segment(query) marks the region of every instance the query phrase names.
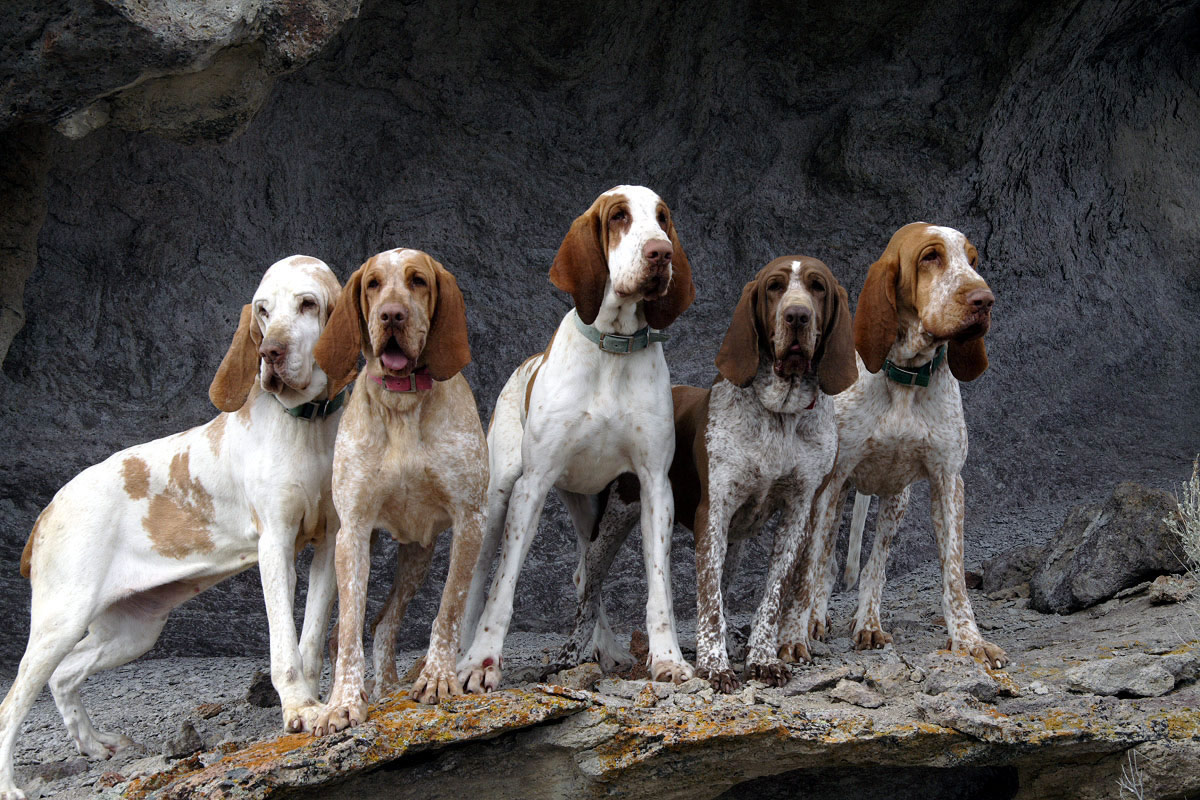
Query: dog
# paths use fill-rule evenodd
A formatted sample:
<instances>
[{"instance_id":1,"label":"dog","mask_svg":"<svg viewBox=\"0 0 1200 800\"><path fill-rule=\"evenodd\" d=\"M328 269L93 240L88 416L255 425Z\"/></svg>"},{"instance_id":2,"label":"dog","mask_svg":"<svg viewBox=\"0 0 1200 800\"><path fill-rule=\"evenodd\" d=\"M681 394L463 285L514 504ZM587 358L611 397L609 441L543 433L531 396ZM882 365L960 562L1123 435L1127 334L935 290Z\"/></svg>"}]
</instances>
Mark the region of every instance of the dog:
<instances>
[{"instance_id":1,"label":"dog","mask_svg":"<svg viewBox=\"0 0 1200 800\"><path fill-rule=\"evenodd\" d=\"M384 626L376 629L374 648L377 693L384 694L395 680L394 651L395 629L409 599L423 581L432 559L437 535L448 527L453 529L449 572L433 627L426 662L411 690L413 698L429 704L463 692L455 673L461 621L483 530L488 475L486 445L474 397L461 371L470 360L464 299L453 275L426 253L410 249L394 249L373 256L350 277L315 352L319 365L336 380L352 371L361 353L367 361L348 402L337 437L333 471L333 499L341 521L335 556L339 609L336 665L330 697L315 729L318 736L362 723L368 717L362 637L373 528L386 529L400 544L397 571Z\"/></svg>"},{"instance_id":2,"label":"dog","mask_svg":"<svg viewBox=\"0 0 1200 800\"><path fill-rule=\"evenodd\" d=\"M780 517L762 597L751 625L746 662L746 676L779 687L792 676L777 654L781 610L789 597L794 568L811 535L813 499L828 485L838 447L833 397L854 383L856 371L847 294L823 261L803 256L787 256L770 261L744 288L716 360L719 373L711 389L677 385L673 389L676 447L670 476L678 522L695 532L698 612L696 674L727 694L739 685L728 656L723 602L743 540L760 532L777 513ZM599 589L612 560L636 519L629 504L636 501L636 486L623 475L613 493L588 556L576 625L567 647L576 647L599 625L605 625ZM596 640L608 640L612 634L598 633Z\"/></svg>"},{"instance_id":3,"label":"dog","mask_svg":"<svg viewBox=\"0 0 1200 800\"><path fill-rule=\"evenodd\" d=\"M333 540L338 524L330 489L334 441L343 399L313 359L313 349L339 295L341 285L323 261L296 255L272 264L241 314L236 334L210 386L210 399L223 413L202 426L123 450L82 472L59 490L33 526L20 565L32 588L30 638L15 680L0 708L0 798L23 798L13 782L12 753L20 725L47 679L68 730L82 755L103 759L134 742L123 734L96 731L81 702L79 688L89 675L127 663L153 647L172 609L216 583L259 563L270 629L272 681L281 698L284 728L291 733L311 729L317 715L323 639L333 597ZM302 633L297 642L293 612L296 553L309 543L315 546Z\"/></svg>"},{"instance_id":4,"label":"dog","mask_svg":"<svg viewBox=\"0 0 1200 800\"><path fill-rule=\"evenodd\" d=\"M563 319L547 348L516 368L498 398L488 437L491 476L488 489L488 528L472 585L468 624L474 635L459 664L459 678L471 692L491 691L501 683L502 647L511 618L514 590L549 489L555 487L571 515L583 552L600 513L599 495L620 473L631 472L638 476L646 502L642 504L643 549L649 586L647 609L650 672L655 680L683 681L694 675L679 649L669 581L669 550L673 505L667 475L674 447L670 382L659 334L693 302L695 291L688 262L666 203L648 187L619 185L600 196L572 224L555 257L549 276L556 287L571 294L576 305ZM496 575L481 612L484 582L503 533L504 539Z\"/></svg>"},{"instance_id":5,"label":"dog","mask_svg":"<svg viewBox=\"0 0 1200 800\"><path fill-rule=\"evenodd\" d=\"M950 636L947 646L998 668L1008 662L1003 650L980 636L966 588L963 549L964 487L961 472L967 453L967 433L958 382L976 380L989 366L984 338L990 327L994 295L977 270L978 252L966 236L955 229L918 222L901 227L892 237L881 258L870 267L855 313L854 336L860 377L836 402L839 454L804 582L784 625L784 659L810 660L809 637L824 638L828 624L825 611L835 575L832 556L835 528L851 485L860 493L855 514L859 541L869 495L881 496L876 541L862 581L852 635L857 649L881 648L893 639L881 628L880 605L888 547L906 509L912 482L929 479L932 519L942 570L943 609ZM855 545L848 559L848 574L857 572L858 551Z\"/></svg>"}]
</instances>

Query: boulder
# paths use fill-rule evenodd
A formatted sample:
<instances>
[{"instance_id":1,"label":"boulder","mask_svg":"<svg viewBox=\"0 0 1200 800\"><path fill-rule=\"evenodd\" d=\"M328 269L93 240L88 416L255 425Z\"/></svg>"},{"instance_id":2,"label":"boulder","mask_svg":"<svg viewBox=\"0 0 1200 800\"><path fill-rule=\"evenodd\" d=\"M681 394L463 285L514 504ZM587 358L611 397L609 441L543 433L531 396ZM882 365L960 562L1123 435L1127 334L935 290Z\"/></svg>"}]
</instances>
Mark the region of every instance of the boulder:
<instances>
[{"instance_id":1,"label":"boulder","mask_svg":"<svg viewBox=\"0 0 1200 800\"><path fill-rule=\"evenodd\" d=\"M1174 689L1176 679L1169 667L1181 668L1177 664L1166 664L1163 657L1142 653L1087 662L1072 667L1066 671L1071 691L1111 696L1158 697Z\"/></svg>"},{"instance_id":2,"label":"boulder","mask_svg":"<svg viewBox=\"0 0 1200 800\"><path fill-rule=\"evenodd\" d=\"M1018 546L1002 552L982 563L983 576L982 589L985 593L989 594L1017 586L1028 581L1036 566L1045 547L1044 542L1035 544Z\"/></svg>"},{"instance_id":3,"label":"boulder","mask_svg":"<svg viewBox=\"0 0 1200 800\"><path fill-rule=\"evenodd\" d=\"M1111 497L1102 506L1080 506L1073 508L1052 543L1031 576L1031 606L1039 611L1066 614L1102 602L1124 589L1161 574L1184 572L1178 536L1163 519L1178 514L1177 502L1170 493L1129 482L1117 484Z\"/></svg>"}]
</instances>

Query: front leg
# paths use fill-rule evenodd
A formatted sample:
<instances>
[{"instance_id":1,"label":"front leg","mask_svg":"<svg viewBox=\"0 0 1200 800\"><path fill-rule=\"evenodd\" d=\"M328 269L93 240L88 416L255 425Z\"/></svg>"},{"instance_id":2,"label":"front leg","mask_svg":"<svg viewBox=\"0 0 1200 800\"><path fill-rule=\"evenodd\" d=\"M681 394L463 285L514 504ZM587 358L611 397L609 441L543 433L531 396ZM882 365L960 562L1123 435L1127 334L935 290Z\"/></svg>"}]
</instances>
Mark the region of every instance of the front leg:
<instances>
[{"instance_id":1,"label":"front leg","mask_svg":"<svg viewBox=\"0 0 1200 800\"><path fill-rule=\"evenodd\" d=\"M310 567L302 632L300 638L300 650L306 681L313 698L319 697L319 686L323 663L322 653L332 605L336 595L336 583L334 557L338 520L330 501L327 513L327 522L324 537L315 545L312 562Z\"/></svg>"},{"instance_id":2,"label":"front leg","mask_svg":"<svg viewBox=\"0 0 1200 800\"><path fill-rule=\"evenodd\" d=\"M411 697L427 705L463 693L463 686L456 674L456 658L460 637L460 630L467 604L467 597L483 539L484 517L483 509L485 490L480 485L474 505L460 500L460 505L452 510L453 530L449 566L438 613L433 625L425 664L412 688Z\"/></svg>"},{"instance_id":3,"label":"front leg","mask_svg":"<svg viewBox=\"0 0 1200 800\"><path fill-rule=\"evenodd\" d=\"M296 580L294 542L298 521L276 518L266 520L258 545L260 574L269 625L270 653L272 682L281 700L284 729L290 733L313 730L319 711L319 702L307 680L297 638L293 613Z\"/></svg>"},{"instance_id":4,"label":"front leg","mask_svg":"<svg viewBox=\"0 0 1200 800\"><path fill-rule=\"evenodd\" d=\"M876 535L867 564L861 576L858 606L852 630L852 638L856 650L881 649L892 642L892 636L883 630L880 613L882 592L884 587L886 564L891 542L906 512L912 486L905 488L897 494L880 498L876 524Z\"/></svg>"},{"instance_id":5,"label":"front leg","mask_svg":"<svg viewBox=\"0 0 1200 800\"><path fill-rule=\"evenodd\" d=\"M670 580L670 549L674 508L673 498L665 464L661 470L639 469L639 479L641 486L641 514L643 557L648 589L646 622L649 644L649 672L652 680L680 683L693 677L694 673L683 657L679 646L674 617ZM724 631L722 627L722 649L724 649Z\"/></svg>"},{"instance_id":6,"label":"front leg","mask_svg":"<svg viewBox=\"0 0 1200 800\"><path fill-rule=\"evenodd\" d=\"M365 689L365 660L362 638L370 562L371 520L346 515L336 538L335 564L338 592L337 654L332 688L329 699L317 720L314 732L318 735L332 733L361 723L367 719L367 695Z\"/></svg>"},{"instance_id":7,"label":"front leg","mask_svg":"<svg viewBox=\"0 0 1200 800\"><path fill-rule=\"evenodd\" d=\"M964 500L964 483L958 474L930 477L932 520L938 544L943 584L943 609L950 635L949 648L967 653L991 667L1002 668L1008 661L1003 649L984 640L977 627L965 583L963 534Z\"/></svg>"},{"instance_id":8,"label":"front leg","mask_svg":"<svg viewBox=\"0 0 1200 800\"><path fill-rule=\"evenodd\" d=\"M697 646L696 675L709 681L716 690L725 693L733 692L739 683L729 661L726 645L726 623L723 612L722 577L728 541L728 529L732 505L724 498L702 498L696 512L694 533L697 576Z\"/></svg>"},{"instance_id":9,"label":"front leg","mask_svg":"<svg viewBox=\"0 0 1200 800\"><path fill-rule=\"evenodd\" d=\"M763 595L753 621L749 639L746 663L746 675L772 686L783 686L791 677L790 669L778 656L779 630L782 604L785 600L784 593L801 550L808 538L806 529L813 498L810 490L792 496L774 538L773 550Z\"/></svg>"}]
</instances>

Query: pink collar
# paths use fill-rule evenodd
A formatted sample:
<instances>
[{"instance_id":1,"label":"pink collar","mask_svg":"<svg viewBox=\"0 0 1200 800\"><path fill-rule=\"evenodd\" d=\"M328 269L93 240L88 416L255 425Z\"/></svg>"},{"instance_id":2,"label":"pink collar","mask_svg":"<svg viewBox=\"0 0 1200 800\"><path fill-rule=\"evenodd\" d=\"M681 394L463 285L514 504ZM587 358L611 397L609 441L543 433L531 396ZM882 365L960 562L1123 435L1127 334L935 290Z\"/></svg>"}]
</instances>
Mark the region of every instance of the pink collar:
<instances>
[{"instance_id":1,"label":"pink collar","mask_svg":"<svg viewBox=\"0 0 1200 800\"><path fill-rule=\"evenodd\" d=\"M410 393L432 390L434 381L426 368L422 367L406 377L385 376L381 377L372 374L368 377L389 392Z\"/></svg>"}]
</instances>

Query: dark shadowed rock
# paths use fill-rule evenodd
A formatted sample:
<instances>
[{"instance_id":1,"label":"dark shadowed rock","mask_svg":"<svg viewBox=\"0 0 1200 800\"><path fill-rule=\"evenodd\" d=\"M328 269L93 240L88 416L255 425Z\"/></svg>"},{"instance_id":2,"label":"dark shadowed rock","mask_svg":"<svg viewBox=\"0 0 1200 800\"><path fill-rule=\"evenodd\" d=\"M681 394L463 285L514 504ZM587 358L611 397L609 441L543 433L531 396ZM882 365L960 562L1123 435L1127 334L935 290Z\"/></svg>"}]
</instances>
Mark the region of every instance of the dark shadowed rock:
<instances>
[{"instance_id":1,"label":"dark shadowed rock","mask_svg":"<svg viewBox=\"0 0 1200 800\"><path fill-rule=\"evenodd\" d=\"M986 593L992 593L1017 586L1028 581L1046 545L1038 543L1036 544L1019 546L1002 552L982 563L983 575L982 590Z\"/></svg>"},{"instance_id":2,"label":"dark shadowed rock","mask_svg":"<svg viewBox=\"0 0 1200 800\"><path fill-rule=\"evenodd\" d=\"M1177 535L1163 519L1179 514L1177 503L1170 493L1127 482L1117 485L1111 497L1101 506L1080 506L1073 509L1039 563L1030 580L1032 607L1044 612L1067 613L1094 605L1129 587L1160 574L1182 572L1185 568Z\"/></svg>"},{"instance_id":3,"label":"dark shadowed rock","mask_svg":"<svg viewBox=\"0 0 1200 800\"><path fill-rule=\"evenodd\" d=\"M191 721L185 721L181 723L178 734L164 742L162 753L168 760L184 758L205 748L205 744Z\"/></svg>"},{"instance_id":4,"label":"dark shadowed rock","mask_svg":"<svg viewBox=\"0 0 1200 800\"><path fill-rule=\"evenodd\" d=\"M282 701L273 685L269 671L261 670L256 670L253 676L245 698L248 704L261 708L268 708L280 706Z\"/></svg>"}]
</instances>

